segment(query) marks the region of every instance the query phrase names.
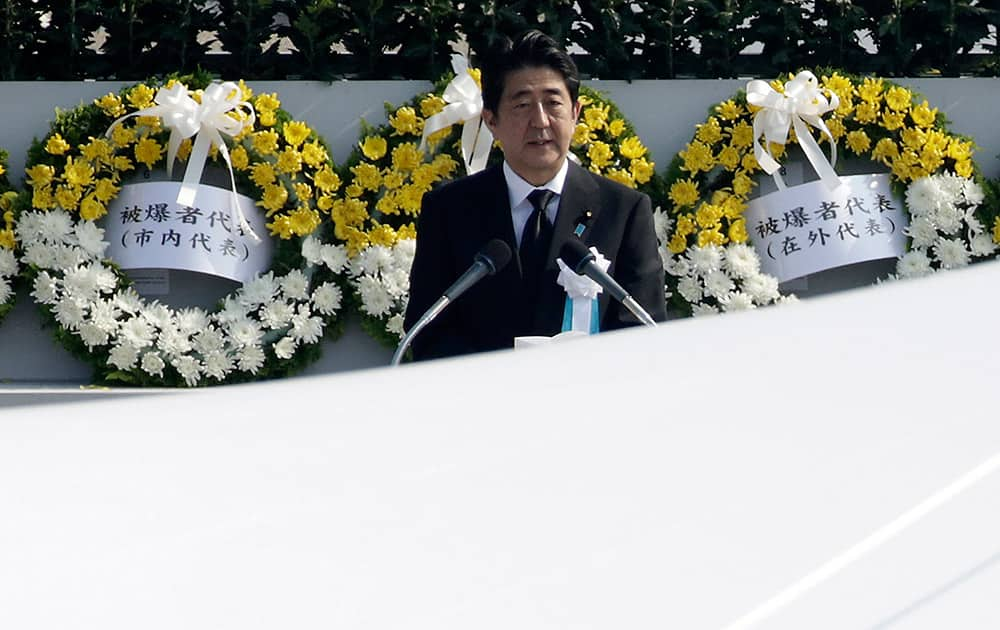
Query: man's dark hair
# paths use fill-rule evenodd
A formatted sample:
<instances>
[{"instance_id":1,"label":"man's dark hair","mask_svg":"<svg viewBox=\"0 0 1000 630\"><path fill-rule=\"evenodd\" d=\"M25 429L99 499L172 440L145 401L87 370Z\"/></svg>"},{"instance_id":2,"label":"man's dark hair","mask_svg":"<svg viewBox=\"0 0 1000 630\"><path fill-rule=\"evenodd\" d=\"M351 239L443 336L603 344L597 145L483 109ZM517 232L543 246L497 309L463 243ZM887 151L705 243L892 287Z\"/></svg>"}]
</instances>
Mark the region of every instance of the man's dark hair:
<instances>
[{"instance_id":1,"label":"man's dark hair","mask_svg":"<svg viewBox=\"0 0 1000 630\"><path fill-rule=\"evenodd\" d=\"M547 67L560 73L563 77L572 101L576 102L579 92L580 82L578 70L572 59L552 38L538 30L529 30L518 36L513 42L505 37L487 53L482 63L482 77L484 108L495 113L498 108L507 76L514 71L530 67Z\"/></svg>"}]
</instances>

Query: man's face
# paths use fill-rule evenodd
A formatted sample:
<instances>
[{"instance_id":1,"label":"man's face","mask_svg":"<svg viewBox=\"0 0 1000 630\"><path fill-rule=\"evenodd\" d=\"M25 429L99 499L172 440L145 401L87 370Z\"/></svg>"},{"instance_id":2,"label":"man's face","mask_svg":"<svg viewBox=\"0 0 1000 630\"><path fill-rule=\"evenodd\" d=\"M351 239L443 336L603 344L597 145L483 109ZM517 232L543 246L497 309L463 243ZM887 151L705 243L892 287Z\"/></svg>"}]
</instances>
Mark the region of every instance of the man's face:
<instances>
[{"instance_id":1,"label":"man's face","mask_svg":"<svg viewBox=\"0 0 1000 630\"><path fill-rule=\"evenodd\" d=\"M528 182L538 186L546 183L558 172L568 152L580 110L580 104L572 100L561 73L547 67L528 67L510 72L507 76L496 112L483 110L483 119L501 145L506 160L514 171Z\"/></svg>"}]
</instances>

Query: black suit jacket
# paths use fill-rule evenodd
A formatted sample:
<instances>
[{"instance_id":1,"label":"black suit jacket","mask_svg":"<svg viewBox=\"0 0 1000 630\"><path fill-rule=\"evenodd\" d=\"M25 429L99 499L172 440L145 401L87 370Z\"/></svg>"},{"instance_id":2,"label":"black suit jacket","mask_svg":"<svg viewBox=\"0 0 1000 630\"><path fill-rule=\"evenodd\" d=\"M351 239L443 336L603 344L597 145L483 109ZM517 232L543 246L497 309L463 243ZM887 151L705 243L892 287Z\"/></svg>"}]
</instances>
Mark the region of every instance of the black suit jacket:
<instances>
[{"instance_id":1,"label":"black suit jacket","mask_svg":"<svg viewBox=\"0 0 1000 630\"><path fill-rule=\"evenodd\" d=\"M538 299L530 300L531 291L523 286L507 188L502 167L498 165L424 194L418 225L416 252L410 278L410 296L404 326L408 331L417 320L472 263L475 255L490 239L499 238L509 245L514 255L510 263L496 274L485 278L451 304L413 340L412 349L416 360L513 347L514 336L558 334L561 330L566 294L556 282L558 267L555 261L561 248L579 222L587 225L582 237L588 246L595 246L611 263L608 272L658 321L665 320L664 274L657 246L649 197L615 182L596 175L570 161L544 271L535 290ZM603 292L599 301L600 327L602 331L640 324L626 309Z\"/></svg>"}]
</instances>

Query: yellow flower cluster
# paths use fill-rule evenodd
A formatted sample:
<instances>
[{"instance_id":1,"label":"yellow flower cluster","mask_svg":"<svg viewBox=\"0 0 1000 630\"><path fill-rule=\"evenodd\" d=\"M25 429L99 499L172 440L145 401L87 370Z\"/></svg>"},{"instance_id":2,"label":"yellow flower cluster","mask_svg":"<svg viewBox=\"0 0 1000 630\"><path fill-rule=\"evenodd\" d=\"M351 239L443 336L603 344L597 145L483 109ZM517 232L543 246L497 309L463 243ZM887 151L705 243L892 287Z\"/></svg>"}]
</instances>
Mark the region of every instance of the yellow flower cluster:
<instances>
[{"instance_id":1,"label":"yellow flower cluster","mask_svg":"<svg viewBox=\"0 0 1000 630\"><path fill-rule=\"evenodd\" d=\"M11 250L15 248L16 244L15 231L15 218L13 208L13 203L17 196L17 193L13 191L8 191L0 195L0 212L2 212L3 223L3 227L0 231L0 247Z\"/></svg>"},{"instance_id":2,"label":"yellow flower cluster","mask_svg":"<svg viewBox=\"0 0 1000 630\"><path fill-rule=\"evenodd\" d=\"M107 214L107 204L117 196L125 176L140 164L150 170L164 164L169 133L158 116L145 115L122 118L153 106L156 88L142 83L119 94L109 93L95 100L92 106L104 115L101 129L87 130L92 133L87 142L74 147L58 133L51 134L44 143L44 151L53 158L26 168L27 183L32 187L32 206L42 210L60 207L87 220L95 220ZM234 170L244 174L257 189L257 204L265 209L270 232L284 239L311 234L321 223L320 210L328 210L333 204L332 196L340 187L340 178L333 169L327 150L309 126L299 121L285 121L280 112L280 100L273 94L255 95L241 80L241 100L252 104L257 115L255 125L246 125L241 133L232 140L228 150ZM191 153L192 139L184 139L177 152L178 159L186 160ZM249 121L246 112L235 110L227 114L242 122ZM191 97L200 102L203 90L192 90ZM214 146L209 157L218 161L221 153Z\"/></svg>"},{"instance_id":3,"label":"yellow flower cluster","mask_svg":"<svg viewBox=\"0 0 1000 630\"><path fill-rule=\"evenodd\" d=\"M634 133L630 131L624 119L597 93L584 88L580 95L582 110L573 136L571 148L588 169L632 188L648 183L653 177L656 164L648 159L648 150Z\"/></svg>"},{"instance_id":4,"label":"yellow flower cluster","mask_svg":"<svg viewBox=\"0 0 1000 630\"><path fill-rule=\"evenodd\" d=\"M698 126L693 138L677 155L677 174L668 180L668 196L678 220L667 246L673 254L681 254L691 245L745 243L749 237L743 217L748 196L756 184L752 177L760 168L753 152L753 116L759 108L747 105L743 94L717 105L706 122ZM856 80L834 73L821 79L823 87L839 97L839 107L824 120L834 139L844 144L852 154L887 165L895 179L906 183L948 168L964 178L973 174L973 143L949 134L940 126L937 110L929 107L927 101L918 102L908 89L877 79ZM773 156L780 161L786 145L772 143L769 147ZM779 92L783 90L783 83L778 79L770 85ZM797 142L792 132L789 142Z\"/></svg>"},{"instance_id":5,"label":"yellow flower cluster","mask_svg":"<svg viewBox=\"0 0 1000 630\"><path fill-rule=\"evenodd\" d=\"M437 182L455 177L458 173L459 163L441 143L454 131L449 127L431 135L426 151L419 148L425 120L443 110L447 103L437 94L428 94L389 113L387 126L367 132L358 145L358 158L347 170L350 174L340 196L330 200L329 210L334 223L334 236L345 242L351 257L370 245L392 246L400 239L415 238L415 219L419 212L423 196Z\"/></svg>"}]
</instances>

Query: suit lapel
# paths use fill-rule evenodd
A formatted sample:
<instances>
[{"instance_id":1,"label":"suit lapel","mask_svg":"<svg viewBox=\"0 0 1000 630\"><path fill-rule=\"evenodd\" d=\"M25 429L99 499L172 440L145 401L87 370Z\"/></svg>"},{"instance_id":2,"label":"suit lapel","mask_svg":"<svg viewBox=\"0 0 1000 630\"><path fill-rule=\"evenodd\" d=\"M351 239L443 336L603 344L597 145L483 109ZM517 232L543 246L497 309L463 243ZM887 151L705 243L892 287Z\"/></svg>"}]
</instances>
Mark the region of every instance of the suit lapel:
<instances>
[{"instance_id":1,"label":"suit lapel","mask_svg":"<svg viewBox=\"0 0 1000 630\"><path fill-rule=\"evenodd\" d=\"M563 245L570 237L579 223L589 224L595 220L600 210L598 188L594 181L580 166L570 161L566 179L560 199L560 204L554 227L554 231L547 258L547 270L559 270L555 261ZM589 219L585 218L588 211L591 215Z\"/></svg>"}]
</instances>

